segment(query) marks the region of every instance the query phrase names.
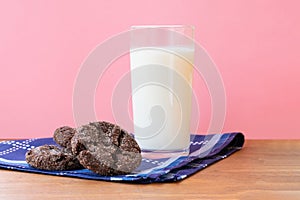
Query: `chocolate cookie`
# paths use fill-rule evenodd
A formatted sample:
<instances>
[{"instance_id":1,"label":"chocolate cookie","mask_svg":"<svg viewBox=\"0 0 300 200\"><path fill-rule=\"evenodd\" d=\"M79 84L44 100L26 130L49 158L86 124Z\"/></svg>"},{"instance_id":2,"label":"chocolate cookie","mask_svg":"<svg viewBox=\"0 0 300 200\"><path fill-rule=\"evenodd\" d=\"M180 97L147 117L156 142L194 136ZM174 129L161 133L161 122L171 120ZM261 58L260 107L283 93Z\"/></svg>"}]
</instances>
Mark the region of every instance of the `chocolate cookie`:
<instances>
[{"instance_id":1,"label":"chocolate cookie","mask_svg":"<svg viewBox=\"0 0 300 200\"><path fill-rule=\"evenodd\" d=\"M68 126L64 126L59 128L58 128L55 130L53 138L55 142L61 146L66 148L70 148L71 150L71 140L74 135L76 131L77 130Z\"/></svg>"},{"instance_id":2,"label":"chocolate cookie","mask_svg":"<svg viewBox=\"0 0 300 200\"><path fill-rule=\"evenodd\" d=\"M82 168L82 167L77 159L75 155L73 155L71 151L66 149L62 149L54 145L43 145L30 150L26 153L26 162L33 167L40 169L47 170L67 170L78 169Z\"/></svg>"},{"instance_id":3,"label":"chocolate cookie","mask_svg":"<svg viewBox=\"0 0 300 200\"><path fill-rule=\"evenodd\" d=\"M75 134L71 141L72 148L72 152L77 155L77 157L81 165L90 170L101 175L111 175L126 174L131 172L139 166L141 162L141 151L136 141L124 130L119 126L108 122L102 121L100 122L95 122L84 125L78 128L77 129Z\"/></svg>"}]
</instances>

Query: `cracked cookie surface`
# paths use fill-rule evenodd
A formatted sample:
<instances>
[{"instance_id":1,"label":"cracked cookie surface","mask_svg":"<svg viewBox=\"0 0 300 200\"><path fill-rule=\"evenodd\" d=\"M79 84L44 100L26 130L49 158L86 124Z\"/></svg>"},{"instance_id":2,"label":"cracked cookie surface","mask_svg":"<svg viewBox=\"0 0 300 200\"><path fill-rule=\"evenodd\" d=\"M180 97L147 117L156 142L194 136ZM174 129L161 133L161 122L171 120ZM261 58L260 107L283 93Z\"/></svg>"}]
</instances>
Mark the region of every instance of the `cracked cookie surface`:
<instances>
[{"instance_id":1,"label":"cracked cookie surface","mask_svg":"<svg viewBox=\"0 0 300 200\"><path fill-rule=\"evenodd\" d=\"M26 156L26 162L33 167L40 169L47 170L68 170L79 169L83 168L76 157L70 150L53 145L44 145L32 149L28 151L27 152L25 156Z\"/></svg>"},{"instance_id":2,"label":"cracked cookie surface","mask_svg":"<svg viewBox=\"0 0 300 200\"><path fill-rule=\"evenodd\" d=\"M112 175L126 174L131 172L139 166L141 162L141 152L140 148L134 138L129 135L128 132L120 128L120 126L104 121L94 122L82 126L76 129L76 132L71 141L72 151L77 157L81 165L88 169L89 169L98 174L107 176Z\"/></svg>"},{"instance_id":3,"label":"cracked cookie surface","mask_svg":"<svg viewBox=\"0 0 300 200\"><path fill-rule=\"evenodd\" d=\"M53 138L55 142L59 145L68 149L71 149L71 140L74 135L75 135L76 129L73 128L68 126L63 126L61 127L56 129L54 132Z\"/></svg>"}]
</instances>

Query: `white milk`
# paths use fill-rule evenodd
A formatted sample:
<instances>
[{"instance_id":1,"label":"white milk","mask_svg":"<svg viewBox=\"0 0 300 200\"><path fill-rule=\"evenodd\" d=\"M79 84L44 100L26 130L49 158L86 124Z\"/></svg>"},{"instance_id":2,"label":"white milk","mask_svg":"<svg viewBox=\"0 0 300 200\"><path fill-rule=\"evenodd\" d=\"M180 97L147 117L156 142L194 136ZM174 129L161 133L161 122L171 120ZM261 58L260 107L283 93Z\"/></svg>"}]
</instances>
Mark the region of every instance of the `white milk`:
<instances>
[{"instance_id":1,"label":"white milk","mask_svg":"<svg viewBox=\"0 0 300 200\"><path fill-rule=\"evenodd\" d=\"M153 48L142 48L131 50L130 56L131 64L131 74L133 94L132 93L133 115L135 136L139 145L141 146L142 150L157 151L180 151L185 150L189 147L190 135L190 122L192 94L192 79L194 51L192 48L176 47L163 48L165 49ZM146 70L151 69L152 65L162 70ZM139 69L143 69L142 72L134 73ZM141 80L147 81L141 86ZM162 77L157 79L158 76ZM150 112L152 108L152 113Z\"/></svg>"}]
</instances>

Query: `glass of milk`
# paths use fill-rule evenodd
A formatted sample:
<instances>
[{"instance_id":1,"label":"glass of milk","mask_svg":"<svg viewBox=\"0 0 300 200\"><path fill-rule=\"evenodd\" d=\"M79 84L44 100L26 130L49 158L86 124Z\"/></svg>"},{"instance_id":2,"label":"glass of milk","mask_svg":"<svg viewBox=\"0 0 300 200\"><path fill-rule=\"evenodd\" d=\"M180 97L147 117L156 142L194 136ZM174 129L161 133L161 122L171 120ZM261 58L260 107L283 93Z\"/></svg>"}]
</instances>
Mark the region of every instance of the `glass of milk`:
<instances>
[{"instance_id":1,"label":"glass of milk","mask_svg":"<svg viewBox=\"0 0 300 200\"><path fill-rule=\"evenodd\" d=\"M132 102L134 130L135 138L140 146L143 154L153 155L178 156L189 154L190 135L190 126L192 95L192 84L194 51L194 43L193 39L194 29L192 26L184 25L164 25L160 26L131 26L130 51L131 83L132 89Z\"/></svg>"}]
</instances>

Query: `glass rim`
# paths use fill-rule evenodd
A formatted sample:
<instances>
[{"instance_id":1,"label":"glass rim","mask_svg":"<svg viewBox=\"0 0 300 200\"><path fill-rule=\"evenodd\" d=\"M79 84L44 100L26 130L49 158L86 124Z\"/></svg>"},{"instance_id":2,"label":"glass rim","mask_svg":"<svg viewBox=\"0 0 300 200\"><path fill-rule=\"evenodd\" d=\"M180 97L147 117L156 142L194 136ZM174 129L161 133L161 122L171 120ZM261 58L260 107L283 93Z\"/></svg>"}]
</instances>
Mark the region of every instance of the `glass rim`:
<instances>
[{"instance_id":1,"label":"glass rim","mask_svg":"<svg viewBox=\"0 0 300 200\"><path fill-rule=\"evenodd\" d=\"M142 28L190 28L194 30L196 28L192 25L182 25L179 24L175 25L133 25L132 24L131 29Z\"/></svg>"}]
</instances>

